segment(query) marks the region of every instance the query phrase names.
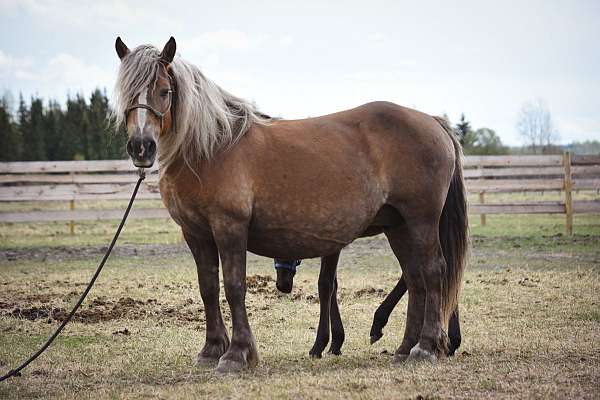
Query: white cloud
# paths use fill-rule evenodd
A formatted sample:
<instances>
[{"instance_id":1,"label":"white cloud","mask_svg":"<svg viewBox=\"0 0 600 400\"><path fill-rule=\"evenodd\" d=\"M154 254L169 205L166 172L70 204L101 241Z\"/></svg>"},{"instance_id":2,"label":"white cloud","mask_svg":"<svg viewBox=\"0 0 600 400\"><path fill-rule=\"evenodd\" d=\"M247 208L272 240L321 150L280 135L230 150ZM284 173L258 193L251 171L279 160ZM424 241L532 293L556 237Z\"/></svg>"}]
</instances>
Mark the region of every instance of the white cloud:
<instances>
[{"instance_id":1,"label":"white cloud","mask_svg":"<svg viewBox=\"0 0 600 400\"><path fill-rule=\"evenodd\" d=\"M14 75L17 79L22 80L28 80L32 81L38 79L38 76L33 73L26 70L20 69L18 69L14 71Z\"/></svg>"},{"instance_id":2,"label":"white cloud","mask_svg":"<svg viewBox=\"0 0 600 400\"><path fill-rule=\"evenodd\" d=\"M4 0L0 0L1 10L13 13L18 8L30 15L41 18L43 22L79 28L96 29L100 26L113 28L145 23L161 26L176 23L173 19L159 2L148 0L138 3L115 0L91 1L74 1L56 0L52 1L36 0L22 0L18 1L10 0L2 4Z\"/></svg>"},{"instance_id":3,"label":"white cloud","mask_svg":"<svg viewBox=\"0 0 600 400\"><path fill-rule=\"evenodd\" d=\"M219 31L206 32L201 34L193 39L185 41L185 45L186 51L197 52L203 52L219 50L249 51L263 46L268 37L266 34L258 34L252 35L242 31L234 30L217 30Z\"/></svg>"},{"instance_id":4,"label":"white cloud","mask_svg":"<svg viewBox=\"0 0 600 400\"><path fill-rule=\"evenodd\" d=\"M388 40L388 35L385 34L381 32L376 32L367 36L368 41L376 43L382 43Z\"/></svg>"},{"instance_id":5,"label":"white cloud","mask_svg":"<svg viewBox=\"0 0 600 400\"><path fill-rule=\"evenodd\" d=\"M60 82L61 86L77 89L86 89L95 87L99 85L104 86L108 85L112 79L112 74L95 65L86 63L82 60L72 55L66 53L62 53L57 55L50 60L45 68L45 79L53 81Z\"/></svg>"},{"instance_id":6,"label":"white cloud","mask_svg":"<svg viewBox=\"0 0 600 400\"><path fill-rule=\"evenodd\" d=\"M292 36L288 35L279 37L274 35L263 33L250 33L239 30L231 30L224 29L213 31L205 32L191 39L184 39L178 40L178 47L184 52L183 57L188 60L199 62L200 66L207 69L212 70L222 66L222 60L233 57L239 57L250 53L267 52L272 46L277 45L284 48L290 46L293 42Z\"/></svg>"},{"instance_id":7,"label":"white cloud","mask_svg":"<svg viewBox=\"0 0 600 400\"><path fill-rule=\"evenodd\" d=\"M88 93L97 87L111 87L114 77L113 71L108 71L96 65L87 63L80 59L68 53L60 53L54 56L46 63L35 63L29 58L21 58L15 57L0 50L0 78L4 81L15 83L21 87L32 87L36 92L45 97L63 98L70 91L81 91Z\"/></svg>"},{"instance_id":8,"label":"white cloud","mask_svg":"<svg viewBox=\"0 0 600 400\"><path fill-rule=\"evenodd\" d=\"M294 41L293 37L290 35L285 35L279 39L279 44L283 47L289 47Z\"/></svg>"},{"instance_id":9,"label":"white cloud","mask_svg":"<svg viewBox=\"0 0 600 400\"><path fill-rule=\"evenodd\" d=\"M22 77L28 76L27 70L32 66L33 62L31 58L23 58L15 57L0 50L0 76L24 76Z\"/></svg>"},{"instance_id":10,"label":"white cloud","mask_svg":"<svg viewBox=\"0 0 600 400\"><path fill-rule=\"evenodd\" d=\"M13 16L15 15L19 5L19 1L17 0L0 0L0 13L4 16Z\"/></svg>"}]
</instances>

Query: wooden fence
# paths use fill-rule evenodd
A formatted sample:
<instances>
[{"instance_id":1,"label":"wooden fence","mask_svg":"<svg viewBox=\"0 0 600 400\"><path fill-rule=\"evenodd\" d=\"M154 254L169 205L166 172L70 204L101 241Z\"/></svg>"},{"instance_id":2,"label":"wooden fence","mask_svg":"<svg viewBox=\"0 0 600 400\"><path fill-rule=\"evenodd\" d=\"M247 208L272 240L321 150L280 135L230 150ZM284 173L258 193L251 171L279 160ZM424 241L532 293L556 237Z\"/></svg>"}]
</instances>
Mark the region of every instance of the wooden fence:
<instances>
[{"instance_id":1,"label":"wooden fence","mask_svg":"<svg viewBox=\"0 0 600 400\"><path fill-rule=\"evenodd\" d=\"M470 202L470 214L481 214L481 224L486 225L486 214L566 214L566 232L572 235L573 213L600 213L600 197L593 200L573 201L573 192L584 191L600 192L600 155L573 155L566 151L563 155L501 156L466 156L464 163L464 174L469 193L478 194L478 202ZM486 193L497 193L548 192L551 191L563 193L561 201L541 201L486 203Z\"/></svg>"},{"instance_id":2,"label":"wooden fence","mask_svg":"<svg viewBox=\"0 0 600 400\"><path fill-rule=\"evenodd\" d=\"M573 191L587 190L600 191L600 156L572 155L568 152L563 155L519 156L466 156L464 162L464 173L469 193L478 194L478 201L470 203L470 214L481 214L481 223L486 224L485 214L566 214L566 232L571 234L573 213L600 213L600 198L584 201L573 201ZM57 211L0 212L0 222L71 221L71 231L73 232L73 221L111 219L122 217L123 209L76 209L76 202L94 200L128 200L137 179L135 168L129 160L106 160L99 161L13 162L0 164L0 202L31 201L69 201L69 210ZM556 191L563 194L560 201L546 202L542 201L486 203L486 194L494 193L532 192ZM140 188L138 199L160 199L157 170L153 169ZM131 218L169 218L165 208L133 208Z\"/></svg>"}]
</instances>

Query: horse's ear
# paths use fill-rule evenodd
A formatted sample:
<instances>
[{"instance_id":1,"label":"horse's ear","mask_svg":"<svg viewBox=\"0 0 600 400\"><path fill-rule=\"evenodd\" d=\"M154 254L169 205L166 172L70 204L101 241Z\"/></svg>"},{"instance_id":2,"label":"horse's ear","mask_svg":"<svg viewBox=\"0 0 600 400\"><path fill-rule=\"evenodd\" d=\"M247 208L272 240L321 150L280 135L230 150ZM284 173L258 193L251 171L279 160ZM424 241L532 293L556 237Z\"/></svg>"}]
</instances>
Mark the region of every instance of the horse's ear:
<instances>
[{"instance_id":1,"label":"horse's ear","mask_svg":"<svg viewBox=\"0 0 600 400\"><path fill-rule=\"evenodd\" d=\"M164 63L169 64L172 62L175 56L176 50L176 42L174 38L175 37L170 37L169 41L166 43L160 55L160 58Z\"/></svg>"},{"instance_id":2,"label":"horse's ear","mask_svg":"<svg viewBox=\"0 0 600 400\"><path fill-rule=\"evenodd\" d=\"M129 49L121 39L120 37L117 37L115 44L115 48L118 55L121 60L128 54L131 53Z\"/></svg>"}]
</instances>

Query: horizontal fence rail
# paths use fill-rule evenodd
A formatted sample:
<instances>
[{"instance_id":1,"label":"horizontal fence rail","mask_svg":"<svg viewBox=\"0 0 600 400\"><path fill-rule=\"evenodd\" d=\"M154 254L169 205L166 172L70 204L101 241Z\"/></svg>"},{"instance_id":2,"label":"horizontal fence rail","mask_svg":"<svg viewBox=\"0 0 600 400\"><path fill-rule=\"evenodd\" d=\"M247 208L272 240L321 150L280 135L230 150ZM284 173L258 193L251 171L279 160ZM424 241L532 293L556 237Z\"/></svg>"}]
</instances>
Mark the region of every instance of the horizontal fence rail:
<instances>
[{"instance_id":1,"label":"horizontal fence rail","mask_svg":"<svg viewBox=\"0 0 600 400\"><path fill-rule=\"evenodd\" d=\"M562 155L494 156L466 156L463 161L466 186L469 193L478 195L478 201L472 202L469 207L470 214L480 214L481 223L485 225L486 214L566 214L566 231L572 234L572 218L575 213L600 213L600 199L581 201L572 200L572 192L582 190L600 191L600 155L573 155L568 152ZM137 179L137 170L129 160L103 160L95 161L13 162L0 163L0 202L39 201L68 201L71 209L57 211L47 210L20 212L0 212L0 222L8 223L25 222L71 221L71 232L74 228L73 221L113 219L122 217L122 209L75 209L75 201L108 200L128 200ZM562 201L543 201L490 203L486 202L486 193L543 192L547 191L561 192ZM138 194L138 199L159 200L158 172L155 168L147 172L147 179L143 182ZM134 208L131 218L169 218L165 208Z\"/></svg>"}]
</instances>

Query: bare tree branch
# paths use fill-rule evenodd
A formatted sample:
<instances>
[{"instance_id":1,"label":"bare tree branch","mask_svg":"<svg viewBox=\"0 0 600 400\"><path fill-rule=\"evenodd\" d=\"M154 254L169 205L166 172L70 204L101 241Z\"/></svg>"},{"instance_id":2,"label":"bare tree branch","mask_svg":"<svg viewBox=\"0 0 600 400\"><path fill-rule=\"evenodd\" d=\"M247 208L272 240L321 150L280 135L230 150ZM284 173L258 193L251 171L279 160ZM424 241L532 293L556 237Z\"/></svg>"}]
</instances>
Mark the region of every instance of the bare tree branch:
<instances>
[{"instance_id":1,"label":"bare tree branch","mask_svg":"<svg viewBox=\"0 0 600 400\"><path fill-rule=\"evenodd\" d=\"M525 145L530 146L534 153L543 153L553 145L559 138L558 132L554 128L551 115L549 110L545 103L541 98L524 103L520 111L516 126L523 140Z\"/></svg>"}]
</instances>

